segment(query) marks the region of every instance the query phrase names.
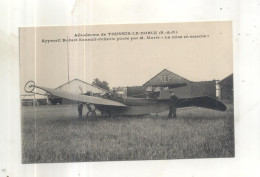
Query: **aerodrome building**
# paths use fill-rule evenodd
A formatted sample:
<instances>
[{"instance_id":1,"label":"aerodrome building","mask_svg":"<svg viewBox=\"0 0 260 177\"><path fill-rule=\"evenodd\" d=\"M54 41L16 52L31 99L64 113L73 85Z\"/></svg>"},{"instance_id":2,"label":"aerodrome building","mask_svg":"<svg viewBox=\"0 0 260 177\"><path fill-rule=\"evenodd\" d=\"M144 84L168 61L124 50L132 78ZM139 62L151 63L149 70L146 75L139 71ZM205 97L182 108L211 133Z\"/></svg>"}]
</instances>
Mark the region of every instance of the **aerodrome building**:
<instances>
[{"instance_id":1,"label":"aerodrome building","mask_svg":"<svg viewBox=\"0 0 260 177\"><path fill-rule=\"evenodd\" d=\"M230 75L218 82L219 94L219 99L224 100L229 102L233 102L233 74Z\"/></svg>"},{"instance_id":2,"label":"aerodrome building","mask_svg":"<svg viewBox=\"0 0 260 177\"><path fill-rule=\"evenodd\" d=\"M208 81L194 82L180 76L166 69L165 69L159 73L153 77L153 78L146 82L143 86L147 87L147 91L161 90L168 89L172 90L179 98L188 98L200 96L210 96L214 98L216 97L216 80Z\"/></svg>"},{"instance_id":3,"label":"aerodrome building","mask_svg":"<svg viewBox=\"0 0 260 177\"><path fill-rule=\"evenodd\" d=\"M215 81L217 80L207 81L193 82L170 71L165 69L159 73L145 83L141 86L133 87L127 87L127 96L142 97L158 97L159 95L158 91L162 91L161 92L160 96L164 98L170 97L169 92L164 92L164 90L170 90L174 92L179 98L188 98L202 96L209 96L214 98L229 99L233 98L233 74L219 82ZM218 95L220 91L218 93L219 83L221 86L221 96Z\"/></svg>"}]
</instances>

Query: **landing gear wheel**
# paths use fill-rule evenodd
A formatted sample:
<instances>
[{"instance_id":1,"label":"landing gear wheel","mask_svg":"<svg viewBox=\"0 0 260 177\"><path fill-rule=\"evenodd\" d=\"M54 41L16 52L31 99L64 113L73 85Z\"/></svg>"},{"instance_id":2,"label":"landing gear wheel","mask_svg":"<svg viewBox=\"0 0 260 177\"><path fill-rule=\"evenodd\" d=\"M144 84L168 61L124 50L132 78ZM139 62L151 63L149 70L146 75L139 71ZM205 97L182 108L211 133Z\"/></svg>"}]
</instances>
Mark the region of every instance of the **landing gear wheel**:
<instances>
[{"instance_id":1,"label":"landing gear wheel","mask_svg":"<svg viewBox=\"0 0 260 177\"><path fill-rule=\"evenodd\" d=\"M109 118L114 116L116 115L110 112L103 112L102 115L104 118Z\"/></svg>"},{"instance_id":2,"label":"landing gear wheel","mask_svg":"<svg viewBox=\"0 0 260 177\"><path fill-rule=\"evenodd\" d=\"M94 111L88 111L86 115L87 118L93 120L96 118L96 112Z\"/></svg>"},{"instance_id":3,"label":"landing gear wheel","mask_svg":"<svg viewBox=\"0 0 260 177\"><path fill-rule=\"evenodd\" d=\"M26 93L32 93L33 93L33 92L35 88L35 82L33 81L29 81L25 84L24 89Z\"/></svg>"},{"instance_id":4,"label":"landing gear wheel","mask_svg":"<svg viewBox=\"0 0 260 177\"><path fill-rule=\"evenodd\" d=\"M108 118L109 117L109 113L105 112L103 113L103 117Z\"/></svg>"}]
</instances>

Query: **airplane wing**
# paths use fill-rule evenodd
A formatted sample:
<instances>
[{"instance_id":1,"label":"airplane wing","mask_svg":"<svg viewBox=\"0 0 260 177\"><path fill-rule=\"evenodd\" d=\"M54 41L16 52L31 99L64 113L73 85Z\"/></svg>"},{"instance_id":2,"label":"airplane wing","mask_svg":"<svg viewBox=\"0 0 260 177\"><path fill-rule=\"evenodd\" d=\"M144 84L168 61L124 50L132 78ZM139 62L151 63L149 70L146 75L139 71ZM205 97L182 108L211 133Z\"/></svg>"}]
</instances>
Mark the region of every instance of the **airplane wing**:
<instances>
[{"instance_id":1,"label":"airplane wing","mask_svg":"<svg viewBox=\"0 0 260 177\"><path fill-rule=\"evenodd\" d=\"M112 106L119 107L126 107L126 105L119 102L102 98L98 97L84 95L73 93L62 91L61 91L54 89L37 86L33 86L36 88L37 88L41 89L54 96L55 96L71 100L76 102L89 103L96 105Z\"/></svg>"},{"instance_id":2,"label":"airplane wing","mask_svg":"<svg viewBox=\"0 0 260 177\"><path fill-rule=\"evenodd\" d=\"M206 108L220 111L224 111L226 110L226 106L220 101L208 96L201 96L203 97L198 97L183 99L179 99L177 106L177 108L190 107L192 107L193 106Z\"/></svg>"}]
</instances>

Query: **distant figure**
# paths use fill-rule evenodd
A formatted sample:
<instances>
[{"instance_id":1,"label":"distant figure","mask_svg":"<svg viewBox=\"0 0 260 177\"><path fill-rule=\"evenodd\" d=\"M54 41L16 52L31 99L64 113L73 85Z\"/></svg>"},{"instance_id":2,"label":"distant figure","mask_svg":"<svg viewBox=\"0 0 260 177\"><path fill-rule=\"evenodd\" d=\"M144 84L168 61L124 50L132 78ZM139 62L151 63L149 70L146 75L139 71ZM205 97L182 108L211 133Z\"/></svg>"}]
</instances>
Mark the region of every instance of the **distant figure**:
<instances>
[{"instance_id":1,"label":"distant figure","mask_svg":"<svg viewBox=\"0 0 260 177\"><path fill-rule=\"evenodd\" d=\"M169 102L169 111L168 118L176 118L176 108L178 100L177 95L176 97L174 92L171 92L171 96Z\"/></svg>"},{"instance_id":2,"label":"distant figure","mask_svg":"<svg viewBox=\"0 0 260 177\"><path fill-rule=\"evenodd\" d=\"M82 116L83 104L81 103L78 104L78 110L79 116L81 119Z\"/></svg>"}]
</instances>

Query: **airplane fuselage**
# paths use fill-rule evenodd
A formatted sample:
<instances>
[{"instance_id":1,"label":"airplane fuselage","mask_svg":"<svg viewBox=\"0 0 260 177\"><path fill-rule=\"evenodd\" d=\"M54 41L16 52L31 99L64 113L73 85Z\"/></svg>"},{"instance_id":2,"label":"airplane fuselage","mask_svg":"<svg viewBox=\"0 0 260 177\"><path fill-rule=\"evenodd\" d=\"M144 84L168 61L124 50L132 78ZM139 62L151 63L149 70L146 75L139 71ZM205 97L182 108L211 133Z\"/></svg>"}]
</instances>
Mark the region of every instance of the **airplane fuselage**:
<instances>
[{"instance_id":1,"label":"airplane fuselage","mask_svg":"<svg viewBox=\"0 0 260 177\"><path fill-rule=\"evenodd\" d=\"M168 101L163 100L161 101L156 99L136 98L131 97L128 97L124 98L110 98L111 100L120 102L126 105L128 107L115 107L111 108L100 106L96 106L98 110L99 110L102 112L106 112L110 114L120 115L125 116L132 116L143 115L153 113L158 113L167 110L169 106L168 103Z\"/></svg>"}]
</instances>

